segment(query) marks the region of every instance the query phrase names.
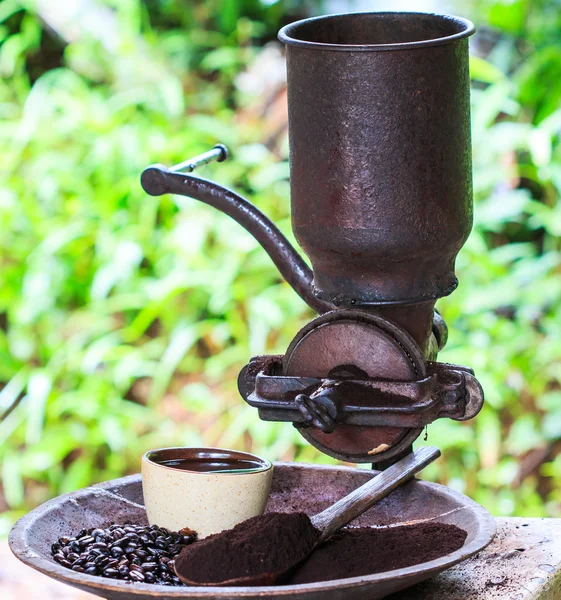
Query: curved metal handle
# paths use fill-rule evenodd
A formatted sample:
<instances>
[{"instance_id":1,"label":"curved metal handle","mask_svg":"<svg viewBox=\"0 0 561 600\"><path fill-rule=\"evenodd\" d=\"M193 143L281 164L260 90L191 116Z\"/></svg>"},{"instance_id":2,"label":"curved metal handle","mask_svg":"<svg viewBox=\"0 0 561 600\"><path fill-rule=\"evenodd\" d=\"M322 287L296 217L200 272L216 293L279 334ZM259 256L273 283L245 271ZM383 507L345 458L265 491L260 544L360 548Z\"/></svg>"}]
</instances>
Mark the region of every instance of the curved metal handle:
<instances>
[{"instance_id":1,"label":"curved metal handle","mask_svg":"<svg viewBox=\"0 0 561 600\"><path fill-rule=\"evenodd\" d=\"M320 314L336 309L335 305L316 298L313 289L313 272L286 238L269 218L242 196L212 181L199 177L185 174L213 161L222 162L228 158L228 148L222 144L217 144L210 150L169 168L159 164L152 165L145 169L141 176L141 184L146 193L155 196L171 193L190 197L210 205L231 217L243 227L256 239L269 255L283 277L306 303L315 311ZM433 330L439 350L443 349L447 336L447 328L439 314L435 311Z\"/></svg>"},{"instance_id":2,"label":"curved metal handle","mask_svg":"<svg viewBox=\"0 0 561 600\"><path fill-rule=\"evenodd\" d=\"M143 171L141 178L142 187L149 195L156 196L171 193L190 197L210 205L231 217L251 234L269 255L283 277L309 306L319 314L335 309L334 305L319 299L313 294L313 273L295 249L272 221L247 200L238 194L212 181L192 175L186 175L179 171L192 171L199 166L215 160L222 161L227 157L227 148L222 145L217 145L212 150L169 169L159 164L151 165Z\"/></svg>"}]
</instances>

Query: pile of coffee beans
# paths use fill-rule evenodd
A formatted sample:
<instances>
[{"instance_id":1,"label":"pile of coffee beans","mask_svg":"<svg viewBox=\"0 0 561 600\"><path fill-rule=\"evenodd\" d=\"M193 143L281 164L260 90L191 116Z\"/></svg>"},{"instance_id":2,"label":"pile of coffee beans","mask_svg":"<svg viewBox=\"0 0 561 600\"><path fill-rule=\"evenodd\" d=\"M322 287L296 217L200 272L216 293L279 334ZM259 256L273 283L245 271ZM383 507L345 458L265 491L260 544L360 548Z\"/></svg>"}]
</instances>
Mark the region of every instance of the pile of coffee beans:
<instances>
[{"instance_id":1,"label":"pile of coffee beans","mask_svg":"<svg viewBox=\"0 0 561 600\"><path fill-rule=\"evenodd\" d=\"M112 579L149 583L170 586L179 586L183 585L175 573L173 560L183 548L196 540L196 533L189 529L185 529L178 532L171 532L162 527L131 524L120 525L113 524L107 528L84 529L74 537L61 537L51 548L54 559L60 564L76 572L100 576Z\"/></svg>"}]
</instances>

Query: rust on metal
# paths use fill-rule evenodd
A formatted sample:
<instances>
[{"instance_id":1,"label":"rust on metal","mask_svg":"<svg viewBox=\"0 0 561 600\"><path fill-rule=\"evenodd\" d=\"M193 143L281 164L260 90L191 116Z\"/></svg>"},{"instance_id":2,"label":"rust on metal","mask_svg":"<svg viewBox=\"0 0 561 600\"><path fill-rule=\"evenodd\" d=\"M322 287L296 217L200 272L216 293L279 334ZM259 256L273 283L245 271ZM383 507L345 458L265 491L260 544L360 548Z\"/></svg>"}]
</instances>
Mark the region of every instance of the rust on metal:
<instances>
[{"instance_id":1,"label":"rust on metal","mask_svg":"<svg viewBox=\"0 0 561 600\"><path fill-rule=\"evenodd\" d=\"M445 296L455 290L454 260L472 228L472 182L468 37L475 31L471 23L460 18L416 13L354 13L313 18L290 24L281 30L278 38L286 44L287 58L292 225L296 238L313 263L315 289L322 300L345 306L417 303Z\"/></svg>"},{"instance_id":2,"label":"rust on metal","mask_svg":"<svg viewBox=\"0 0 561 600\"><path fill-rule=\"evenodd\" d=\"M296 335L281 363L280 357L254 357L240 379L240 390L245 400L257 409L262 420L294 422L313 444L321 443L320 450L337 457L345 452L342 442L347 442L348 426L376 429L378 443L369 445L370 436L352 441L355 447L359 441L363 450L346 456L357 462L376 462L388 459L386 452L392 447L395 453L411 442L402 434L416 432L435 420L445 417L460 421L473 418L483 405L483 393L471 370L461 366L425 361L413 340L399 328L381 317L355 310L338 310L326 314L310 322ZM384 449L377 452L372 452L372 447ZM403 438L397 441L396 434Z\"/></svg>"}]
</instances>

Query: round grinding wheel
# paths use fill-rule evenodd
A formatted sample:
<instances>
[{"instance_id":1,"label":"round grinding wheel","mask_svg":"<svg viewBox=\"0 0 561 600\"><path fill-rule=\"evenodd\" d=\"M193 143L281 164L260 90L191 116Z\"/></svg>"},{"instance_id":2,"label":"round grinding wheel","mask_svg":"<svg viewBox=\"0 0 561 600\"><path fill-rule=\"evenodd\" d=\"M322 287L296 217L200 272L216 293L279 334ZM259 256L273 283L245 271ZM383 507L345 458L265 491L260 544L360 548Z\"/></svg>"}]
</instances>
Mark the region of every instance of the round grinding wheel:
<instances>
[{"instance_id":1,"label":"round grinding wheel","mask_svg":"<svg viewBox=\"0 0 561 600\"><path fill-rule=\"evenodd\" d=\"M306 325L296 336L290 345L283 359L283 373L288 376L326 378L331 376L352 378L359 374L372 378L399 381L411 381L426 377L425 362L418 346L408 333L391 322L379 316L355 310L336 310L318 317ZM374 463L389 459L404 451L418 436L423 430L391 427L373 427L338 424L332 433L324 433L316 428L295 424L304 438L321 451L333 457L350 462L369 462ZM348 398L348 403L358 405L357 398Z\"/></svg>"}]
</instances>

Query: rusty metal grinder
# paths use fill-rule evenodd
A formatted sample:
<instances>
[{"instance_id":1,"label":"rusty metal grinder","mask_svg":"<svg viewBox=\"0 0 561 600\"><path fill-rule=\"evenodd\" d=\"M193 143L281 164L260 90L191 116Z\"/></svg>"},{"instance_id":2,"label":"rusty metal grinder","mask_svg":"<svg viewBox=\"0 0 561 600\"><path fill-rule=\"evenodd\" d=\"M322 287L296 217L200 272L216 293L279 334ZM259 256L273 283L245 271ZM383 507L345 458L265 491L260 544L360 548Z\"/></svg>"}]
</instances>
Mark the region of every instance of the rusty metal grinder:
<instances>
[{"instance_id":1,"label":"rusty metal grinder","mask_svg":"<svg viewBox=\"0 0 561 600\"><path fill-rule=\"evenodd\" d=\"M435 308L435 301L456 289L455 258L472 228L472 189L468 37L475 31L472 23L460 18L433 14L388 12L332 15L295 22L280 30L279 39L286 45L287 57L292 230L313 265L311 270L275 225L244 197L215 183L186 173L211 160L224 160L228 153L223 145L170 169L154 164L142 173L142 185L148 194L176 193L198 199L231 216L261 243L285 279L319 316L297 333L284 356L255 356L239 375L240 395L259 411L261 419L292 422L309 442L328 455L352 462L370 462L382 468L401 457L428 424L439 418L472 419L483 406L483 392L471 368L435 362L437 353L447 341L447 327Z\"/></svg>"}]
</instances>

